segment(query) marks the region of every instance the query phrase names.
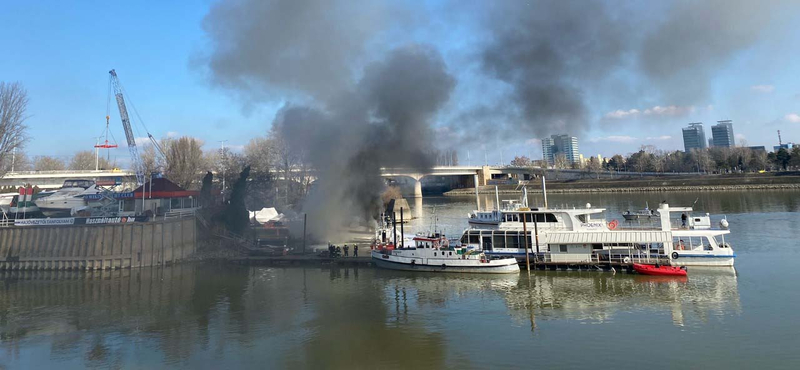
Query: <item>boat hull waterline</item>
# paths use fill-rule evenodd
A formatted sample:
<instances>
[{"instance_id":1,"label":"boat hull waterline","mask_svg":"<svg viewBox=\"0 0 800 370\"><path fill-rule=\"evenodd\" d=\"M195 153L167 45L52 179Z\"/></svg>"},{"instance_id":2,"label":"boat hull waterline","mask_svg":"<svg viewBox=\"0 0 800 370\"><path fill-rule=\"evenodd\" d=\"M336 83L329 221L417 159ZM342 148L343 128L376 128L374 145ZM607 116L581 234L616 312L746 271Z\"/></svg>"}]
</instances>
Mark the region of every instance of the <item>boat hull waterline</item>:
<instances>
[{"instance_id":1,"label":"boat hull waterline","mask_svg":"<svg viewBox=\"0 0 800 370\"><path fill-rule=\"evenodd\" d=\"M438 259L428 258L413 259L385 254L378 251L372 251L372 262L378 267L388 269L406 271L433 272L460 273L506 274L511 273L519 273L520 269L518 264L514 258L510 258L498 260L490 260L483 262L467 259Z\"/></svg>"}]
</instances>

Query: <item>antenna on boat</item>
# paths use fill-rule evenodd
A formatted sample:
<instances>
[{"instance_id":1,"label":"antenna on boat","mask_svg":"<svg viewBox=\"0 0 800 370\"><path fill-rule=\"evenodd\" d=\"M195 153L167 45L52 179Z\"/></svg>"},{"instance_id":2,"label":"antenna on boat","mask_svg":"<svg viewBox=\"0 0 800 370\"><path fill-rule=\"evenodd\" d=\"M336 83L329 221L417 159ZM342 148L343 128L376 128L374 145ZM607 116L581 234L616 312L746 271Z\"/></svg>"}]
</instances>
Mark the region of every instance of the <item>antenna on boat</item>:
<instances>
[{"instance_id":1,"label":"antenna on boat","mask_svg":"<svg viewBox=\"0 0 800 370\"><path fill-rule=\"evenodd\" d=\"M544 208L546 209L548 208L548 204L546 190L546 180L544 175L543 174L541 178L542 180L542 188L543 196Z\"/></svg>"},{"instance_id":2,"label":"antenna on boat","mask_svg":"<svg viewBox=\"0 0 800 370\"><path fill-rule=\"evenodd\" d=\"M496 203L495 205L497 210L500 211L499 192L497 184L495 187Z\"/></svg>"}]
</instances>

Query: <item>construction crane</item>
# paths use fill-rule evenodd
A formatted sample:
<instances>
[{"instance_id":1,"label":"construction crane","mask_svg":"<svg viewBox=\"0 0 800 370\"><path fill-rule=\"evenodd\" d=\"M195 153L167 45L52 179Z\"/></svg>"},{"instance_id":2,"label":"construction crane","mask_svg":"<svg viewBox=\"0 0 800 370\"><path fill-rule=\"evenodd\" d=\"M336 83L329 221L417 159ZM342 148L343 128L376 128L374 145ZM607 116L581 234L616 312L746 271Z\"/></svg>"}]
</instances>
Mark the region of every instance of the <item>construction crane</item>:
<instances>
[{"instance_id":1,"label":"construction crane","mask_svg":"<svg viewBox=\"0 0 800 370\"><path fill-rule=\"evenodd\" d=\"M138 186L144 185L144 167L136 145L135 140L128 113L125 103L121 86L117 75L114 69L109 71L110 79L114 92L127 142L131 157L133 170L135 171Z\"/></svg>"},{"instance_id":2,"label":"construction crane","mask_svg":"<svg viewBox=\"0 0 800 370\"><path fill-rule=\"evenodd\" d=\"M123 90L116 73L114 69L109 71L110 77L110 83L113 89L120 115L132 161L132 167L135 172L138 185L143 185L145 181L144 166L140 156L136 145L135 138L123 95ZM157 140L148 131L147 135L154 147L157 153L163 159L166 157ZM139 122L143 124L140 117Z\"/></svg>"}]
</instances>

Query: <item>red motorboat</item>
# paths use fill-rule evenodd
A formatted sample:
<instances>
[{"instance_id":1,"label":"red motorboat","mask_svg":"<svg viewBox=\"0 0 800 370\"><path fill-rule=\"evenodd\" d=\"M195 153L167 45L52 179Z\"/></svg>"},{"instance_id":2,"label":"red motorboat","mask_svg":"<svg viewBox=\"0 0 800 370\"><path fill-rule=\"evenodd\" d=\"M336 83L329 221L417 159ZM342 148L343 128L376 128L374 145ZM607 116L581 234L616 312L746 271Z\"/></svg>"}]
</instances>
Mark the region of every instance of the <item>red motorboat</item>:
<instances>
[{"instance_id":1,"label":"red motorboat","mask_svg":"<svg viewBox=\"0 0 800 370\"><path fill-rule=\"evenodd\" d=\"M644 275L663 276L687 276L687 272L685 267L679 267L660 265L633 264L633 269L637 272Z\"/></svg>"}]
</instances>

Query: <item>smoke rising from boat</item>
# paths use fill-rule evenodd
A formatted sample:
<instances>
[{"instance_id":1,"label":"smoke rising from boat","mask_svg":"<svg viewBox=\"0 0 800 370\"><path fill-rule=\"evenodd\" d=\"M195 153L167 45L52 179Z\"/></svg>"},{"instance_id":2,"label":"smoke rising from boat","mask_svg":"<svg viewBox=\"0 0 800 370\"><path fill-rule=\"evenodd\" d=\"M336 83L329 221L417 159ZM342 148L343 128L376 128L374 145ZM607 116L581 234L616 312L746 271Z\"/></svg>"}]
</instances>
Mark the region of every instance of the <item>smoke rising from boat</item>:
<instances>
[{"instance_id":1,"label":"smoke rising from boat","mask_svg":"<svg viewBox=\"0 0 800 370\"><path fill-rule=\"evenodd\" d=\"M210 84L234 92L246 105L281 102L285 104L271 122L289 143L308 158L320 176L306 211L346 224L352 218L366 218L375 211L383 183L378 176L379 167L429 168L432 128L448 134L451 142L474 143L477 137L485 141L504 135L524 140L562 132L578 136L591 129L602 112L591 111L596 105L629 108L659 105L706 105L709 101L709 84L716 70L769 34L765 31L784 24L799 4L788 0L759 3L742 0L677 1L666 3L532 0L465 3L455 2L436 5L401 1L287 0L238 0L215 3L201 24L209 39L210 52L194 60L207 69ZM458 103L448 104L459 78ZM438 122L445 106L449 123ZM354 217L327 217L345 212ZM465 96L479 97L463 105ZM427 39L445 32L444 38ZM323 231L331 230L336 225L326 225ZM430 14L445 9L447 14Z\"/></svg>"}]
</instances>

